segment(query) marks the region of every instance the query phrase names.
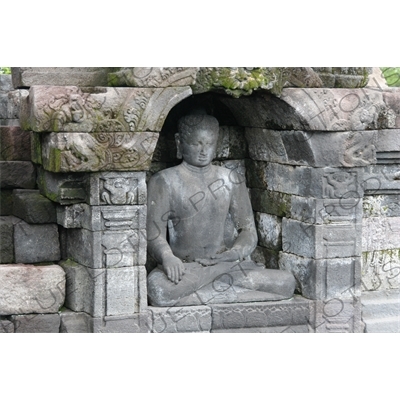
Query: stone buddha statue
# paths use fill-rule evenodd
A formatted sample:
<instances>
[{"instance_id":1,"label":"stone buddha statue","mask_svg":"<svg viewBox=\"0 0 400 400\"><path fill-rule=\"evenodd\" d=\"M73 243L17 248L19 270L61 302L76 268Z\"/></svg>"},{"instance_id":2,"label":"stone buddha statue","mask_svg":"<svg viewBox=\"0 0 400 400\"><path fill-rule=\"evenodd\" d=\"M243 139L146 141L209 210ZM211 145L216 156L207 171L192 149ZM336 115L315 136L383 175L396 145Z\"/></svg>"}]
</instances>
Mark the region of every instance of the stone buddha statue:
<instances>
[{"instance_id":1,"label":"stone buddha statue","mask_svg":"<svg viewBox=\"0 0 400 400\"><path fill-rule=\"evenodd\" d=\"M159 265L148 275L148 297L151 305L164 307L207 304L282 300L292 298L295 287L295 279L289 272L269 269L250 260L250 256L257 244L257 235L252 208L245 183L232 170L211 164L216 153L219 130L219 123L214 117L201 113L187 115L179 120L176 138L178 157L184 159L180 165L159 172L150 179L148 187L147 223L148 241L148 251ZM226 219L231 219L235 227L234 236L226 240Z\"/></svg>"}]
</instances>

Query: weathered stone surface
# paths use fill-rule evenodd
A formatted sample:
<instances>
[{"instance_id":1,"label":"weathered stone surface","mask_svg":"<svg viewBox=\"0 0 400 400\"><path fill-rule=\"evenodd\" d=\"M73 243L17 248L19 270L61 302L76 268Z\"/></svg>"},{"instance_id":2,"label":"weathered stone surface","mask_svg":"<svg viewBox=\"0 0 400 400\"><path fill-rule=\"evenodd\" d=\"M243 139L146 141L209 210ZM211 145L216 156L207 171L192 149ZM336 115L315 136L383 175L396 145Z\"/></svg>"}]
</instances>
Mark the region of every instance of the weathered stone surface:
<instances>
[{"instance_id":1,"label":"weathered stone surface","mask_svg":"<svg viewBox=\"0 0 400 400\"><path fill-rule=\"evenodd\" d=\"M105 173L98 173L90 174L88 181L88 187L89 197L87 202L91 205L142 205L146 204L147 198L146 174L143 172L107 172Z\"/></svg>"},{"instance_id":2,"label":"weathered stone surface","mask_svg":"<svg viewBox=\"0 0 400 400\"><path fill-rule=\"evenodd\" d=\"M266 213L282 217L286 216L290 216L290 206L291 196L287 194L268 190L258 189L250 189L250 196L253 210L259 212Z\"/></svg>"},{"instance_id":3,"label":"weathered stone surface","mask_svg":"<svg viewBox=\"0 0 400 400\"><path fill-rule=\"evenodd\" d=\"M14 252L14 225L21 221L13 216L6 216L4 217L0 217L0 264L10 264L15 261Z\"/></svg>"},{"instance_id":4,"label":"weathered stone surface","mask_svg":"<svg viewBox=\"0 0 400 400\"><path fill-rule=\"evenodd\" d=\"M128 68L123 68L118 71L113 73L109 73L109 84L112 86L122 86L141 87L154 88L167 87L186 86L193 85L195 82L198 68L194 67L132 67Z\"/></svg>"},{"instance_id":5,"label":"weathered stone surface","mask_svg":"<svg viewBox=\"0 0 400 400\"><path fill-rule=\"evenodd\" d=\"M59 206L57 209L57 217L58 223L68 229L77 228L81 228L93 231L115 231L136 229L144 232L146 228L146 206L90 206L86 204L77 204L69 206Z\"/></svg>"},{"instance_id":6,"label":"weathered stone surface","mask_svg":"<svg viewBox=\"0 0 400 400\"><path fill-rule=\"evenodd\" d=\"M378 137L375 145L377 153L390 152L396 152L396 153L400 152L400 129L387 129L385 130L381 130L377 132Z\"/></svg>"},{"instance_id":7,"label":"weathered stone surface","mask_svg":"<svg viewBox=\"0 0 400 400\"><path fill-rule=\"evenodd\" d=\"M383 290L400 289L400 249L394 249L392 250L386 250L366 252L362 254L362 267L361 271L362 287L363 291L378 290Z\"/></svg>"},{"instance_id":8,"label":"weathered stone surface","mask_svg":"<svg viewBox=\"0 0 400 400\"><path fill-rule=\"evenodd\" d=\"M106 271L103 269L94 270L83 266L69 260L67 261L60 262L60 266L64 269L66 276L66 287L65 306L71 310L77 312L84 312L93 316L102 316L106 314L106 300L107 302L105 285L106 279Z\"/></svg>"},{"instance_id":9,"label":"weathered stone surface","mask_svg":"<svg viewBox=\"0 0 400 400\"><path fill-rule=\"evenodd\" d=\"M267 167L267 179L270 190L290 194L306 197L322 198L341 199L358 198L363 197L362 169L358 168L347 169L325 168L315 168L300 166L296 167L274 163L269 163Z\"/></svg>"},{"instance_id":10,"label":"weathered stone surface","mask_svg":"<svg viewBox=\"0 0 400 400\"><path fill-rule=\"evenodd\" d=\"M363 187L367 195L395 194L400 194L400 169L398 165L377 165L366 167L364 173Z\"/></svg>"},{"instance_id":11,"label":"weathered stone surface","mask_svg":"<svg viewBox=\"0 0 400 400\"><path fill-rule=\"evenodd\" d=\"M341 223L346 222L361 223L363 215L363 211L362 200L358 198L323 199L308 198L293 195L291 198L291 203L290 214L291 218L302 222L315 224Z\"/></svg>"},{"instance_id":12,"label":"weathered stone surface","mask_svg":"<svg viewBox=\"0 0 400 400\"><path fill-rule=\"evenodd\" d=\"M211 328L211 308L208 306L192 306L190 307L175 307L165 308L149 307L149 315L150 329L152 333L174 333L197 332L210 332Z\"/></svg>"},{"instance_id":13,"label":"weathered stone surface","mask_svg":"<svg viewBox=\"0 0 400 400\"><path fill-rule=\"evenodd\" d=\"M378 217L382 216L391 217L400 217L400 192L399 194L379 195L368 196L364 196L363 201L363 207L364 217Z\"/></svg>"},{"instance_id":14,"label":"weathered stone surface","mask_svg":"<svg viewBox=\"0 0 400 400\"><path fill-rule=\"evenodd\" d=\"M11 316L11 320L13 321L14 325L14 329L15 333L59 333L60 325L60 314L31 314L29 315L15 315Z\"/></svg>"},{"instance_id":15,"label":"weathered stone surface","mask_svg":"<svg viewBox=\"0 0 400 400\"><path fill-rule=\"evenodd\" d=\"M14 333L14 326L13 322L5 318L0 317L0 333Z\"/></svg>"},{"instance_id":16,"label":"weathered stone surface","mask_svg":"<svg viewBox=\"0 0 400 400\"><path fill-rule=\"evenodd\" d=\"M60 333L90 333L90 318L88 314L75 312L67 309L64 309L59 313L61 318L60 323Z\"/></svg>"},{"instance_id":17,"label":"weathered stone surface","mask_svg":"<svg viewBox=\"0 0 400 400\"><path fill-rule=\"evenodd\" d=\"M388 86L385 78L382 71L379 67L372 67L372 72L369 76L367 87L380 88L378 89L384 90L388 89Z\"/></svg>"},{"instance_id":18,"label":"weathered stone surface","mask_svg":"<svg viewBox=\"0 0 400 400\"><path fill-rule=\"evenodd\" d=\"M31 130L37 132L77 132L81 133L92 132L159 132L170 110L181 101L192 94L190 87L182 87L157 89L119 88L79 88L75 86L34 86L30 89L28 98L21 108L20 121L24 130ZM107 135L103 138L107 141Z\"/></svg>"},{"instance_id":19,"label":"weathered stone surface","mask_svg":"<svg viewBox=\"0 0 400 400\"><path fill-rule=\"evenodd\" d=\"M364 329L364 324L361 319L361 302L359 298L345 299L336 298L325 301L316 301L315 308L315 315L310 326L311 332L320 333L363 333Z\"/></svg>"},{"instance_id":20,"label":"weathered stone surface","mask_svg":"<svg viewBox=\"0 0 400 400\"><path fill-rule=\"evenodd\" d=\"M0 94L8 93L10 91L14 89L11 76L8 74L0 74Z\"/></svg>"},{"instance_id":21,"label":"weathered stone surface","mask_svg":"<svg viewBox=\"0 0 400 400\"><path fill-rule=\"evenodd\" d=\"M20 188L31 189L35 188L36 172L34 167L32 163L27 161L0 161L0 188Z\"/></svg>"},{"instance_id":22,"label":"weathered stone surface","mask_svg":"<svg viewBox=\"0 0 400 400\"><path fill-rule=\"evenodd\" d=\"M332 258L344 258L348 257L361 256L361 224L331 224L319 225L309 224L289 219L283 218L282 225L282 245L283 251L305 257L317 259Z\"/></svg>"},{"instance_id":23,"label":"weathered stone surface","mask_svg":"<svg viewBox=\"0 0 400 400\"><path fill-rule=\"evenodd\" d=\"M394 114L393 107L384 100L383 92L371 89L364 89L360 90L354 89L303 89L287 88L282 91L281 99L296 110L297 114L301 115L304 120L306 126L306 130L319 131L358 131L391 128L396 127L393 118Z\"/></svg>"},{"instance_id":24,"label":"weathered stone surface","mask_svg":"<svg viewBox=\"0 0 400 400\"><path fill-rule=\"evenodd\" d=\"M30 224L48 224L57 222L55 204L40 194L38 190L29 190L17 189L13 191L14 200L13 198L13 214Z\"/></svg>"},{"instance_id":25,"label":"weathered stone surface","mask_svg":"<svg viewBox=\"0 0 400 400\"><path fill-rule=\"evenodd\" d=\"M31 161L31 146L30 133L22 131L19 127L9 127L11 126L4 127L0 126L0 161Z\"/></svg>"},{"instance_id":26,"label":"weathered stone surface","mask_svg":"<svg viewBox=\"0 0 400 400\"><path fill-rule=\"evenodd\" d=\"M265 265L268 269L279 269L278 263L279 259L279 251L267 249L267 248L259 246L257 246L253 253L252 252L251 258L254 262Z\"/></svg>"},{"instance_id":27,"label":"weathered stone surface","mask_svg":"<svg viewBox=\"0 0 400 400\"><path fill-rule=\"evenodd\" d=\"M20 87L29 87L35 85L64 86L74 85L90 87L91 86L107 86L107 81L108 73L110 73L116 68L108 67L12 67L12 82L15 88Z\"/></svg>"},{"instance_id":28,"label":"weathered stone surface","mask_svg":"<svg viewBox=\"0 0 400 400\"><path fill-rule=\"evenodd\" d=\"M399 101L400 91L398 88L394 89L395 88L390 88L390 90L383 92L383 98L385 103L389 109L387 113L386 120L390 120L390 126L384 126L390 128L400 128L400 112Z\"/></svg>"},{"instance_id":29,"label":"weathered stone surface","mask_svg":"<svg viewBox=\"0 0 400 400\"><path fill-rule=\"evenodd\" d=\"M90 325L91 323L91 332L96 333L150 333L149 326L148 312L144 313L130 315L120 316L107 316L103 318L91 318Z\"/></svg>"},{"instance_id":30,"label":"weathered stone surface","mask_svg":"<svg viewBox=\"0 0 400 400\"><path fill-rule=\"evenodd\" d=\"M244 129L239 127L221 126L219 132L219 137L217 147L216 158L217 160L234 159L243 159L248 157L247 153L247 145L244 134Z\"/></svg>"},{"instance_id":31,"label":"weathered stone surface","mask_svg":"<svg viewBox=\"0 0 400 400\"><path fill-rule=\"evenodd\" d=\"M400 249L400 217L389 217L381 216L379 217L363 218L362 250L368 252L378 250Z\"/></svg>"},{"instance_id":32,"label":"weathered stone surface","mask_svg":"<svg viewBox=\"0 0 400 400\"><path fill-rule=\"evenodd\" d=\"M65 274L62 268L58 265L38 266L19 264L0 265L0 315L25 314L38 313L45 314L58 312L59 309L63 304L65 297Z\"/></svg>"},{"instance_id":33,"label":"weathered stone surface","mask_svg":"<svg viewBox=\"0 0 400 400\"><path fill-rule=\"evenodd\" d=\"M252 188L267 189L268 183L266 177L266 173L267 163L265 162L251 160L247 158L246 163L246 169L247 187Z\"/></svg>"},{"instance_id":34,"label":"weathered stone surface","mask_svg":"<svg viewBox=\"0 0 400 400\"><path fill-rule=\"evenodd\" d=\"M324 300L338 298L345 298L360 295L360 258L348 258L317 260L296 256L296 255L280 252L279 267L284 270L289 271L295 276L297 284L297 289L304 297L315 300Z\"/></svg>"},{"instance_id":35,"label":"weathered stone surface","mask_svg":"<svg viewBox=\"0 0 400 400\"><path fill-rule=\"evenodd\" d=\"M54 202L60 203L62 205L81 203L87 201L88 195L86 185L86 175L82 173L57 174L46 171L42 168L38 168L38 186L41 194Z\"/></svg>"},{"instance_id":36,"label":"weathered stone surface","mask_svg":"<svg viewBox=\"0 0 400 400\"><path fill-rule=\"evenodd\" d=\"M42 164L45 169L52 172L86 172L109 171L139 171L149 169L153 154L158 138L158 134L151 132L130 132L84 133L73 132L61 134L56 133L46 134L42 134Z\"/></svg>"},{"instance_id":37,"label":"weathered stone surface","mask_svg":"<svg viewBox=\"0 0 400 400\"><path fill-rule=\"evenodd\" d=\"M0 113L1 125L5 125L7 126L14 123L14 121L17 121L19 116L20 110L21 102L29 93L25 90L13 90L6 92L0 92Z\"/></svg>"},{"instance_id":38,"label":"weathered stone surface","mask_svg":"<svg viewBox=\"0 0 400 400\"><path fill-rule=\"evenodd\" d=\"M0 192L0 216L8 216L12 214L13 202L13 191L12 189L6 190L2 189Z\"/></svg>"},{"instance_id":39,"label":"weathered stone surface","mask_svg":"<svg viewBox=\"0 0 400 400\"><path fill-rule=\"evenodd\" d=\"M282 219L273 215L262 213L255 213L255 219L259 240L259 245L273 250L280 250L282 246Z\"/></svg>"},{"instance_id":40,"label":"weathered stone surface","mask_svg":"<svg viewBox=\"0 0 400 400\"><path fill-rule=\"evenodd\" d=\"M362 166L368 165L376 162L375 144L377 137L377 131L349 132L337 132L333 133L321 132L287 131L277 131L265 129L253 128L246 128L246 137L249 142L250 155L253 160L265 161L295 165L308 165L318 167L339 167L343 166L347 167Z\"/></svg>"},{"instance_id":41,"label":"weathered stone surface","mask_svg":"<svg viewBox=\"0 0 400 400\"><path fill-rule=\"evenodd\" d=\"M306 324L304 325L289 325L285 326L267 327L266 328L260 327L253 328L231 329L216 329L211 331L211 333L309 333L310 327Z\"/></svg>"},{"instance_id":42,"label":"weathered stone surface","mask_svg":"<svg viewBox=\"0 0 400 400\"><path fill-rule=\"evenodd\" d=\"M66 295L65 306L74 311L79 312L84 312L94 317L131 314L145 311L147 307L146 272L145 267L136 267L113 269L94 269L88 268L68 260L60 263L66 273L67 284L66 285Z\"/></svg>"},{"instance_id":43,"label":"weathered stone surface","mask_svg":"<svg viewBox=\"0 0 400 400\"><path fill-rule=\"evenodd\" d=\"M68 257L81 264L91 268L117 268L144 265L146 260L146 234L138 229L122 230L108 230L104 232L98 231L93 232L85 229L68 229L67 233ZM84 246L80 245L83 243L87 244Z\"/></svg>"},{"instance_id":44,"label":"weathered stone surface","mask_svg":"<svg viewBox=\"0 0 400 400\"><path fill-rule=\"evenodd\" d=\"M256 303L237 304L211 305L212 313L212 331L219 329L237 329L263 327L271 327L275 326L286 327L296 325L306 325L310 318L310 314L312 310L311 301L295 296L294 299L288 301Z\"/></svg>"},{"instance_id":45,"label":"weathered stone surface","mask_svg":"<svg viewBox=\"0 0 400 400\"><path fill-rule=\"evenodd\" d=\"M23 221L18 222L14 227L15 262L20 263L28 263L51 262L60 260L60 246L58 234L58 229L56 224L46 224L38 225L28 224Z\"/></svg>"}]
</instances>

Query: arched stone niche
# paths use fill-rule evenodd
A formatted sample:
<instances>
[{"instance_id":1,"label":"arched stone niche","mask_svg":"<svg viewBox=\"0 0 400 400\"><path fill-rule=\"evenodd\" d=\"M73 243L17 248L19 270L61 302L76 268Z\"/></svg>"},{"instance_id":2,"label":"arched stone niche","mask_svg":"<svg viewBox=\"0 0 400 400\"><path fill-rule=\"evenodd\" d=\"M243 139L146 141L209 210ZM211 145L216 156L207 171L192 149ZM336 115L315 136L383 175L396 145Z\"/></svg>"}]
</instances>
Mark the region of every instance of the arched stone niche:
<instances>
[{"instance_id":1,"label":"arched stone niche","mask_svg":"<svg viewBox=\"0 0 400 400\"><path fill-rule=\"evenodd\" d=\"M264 322L269 326L300 326L318 331L357 331L361 330L360 289L362 218L362 200L365 190L374 190L372 178L364 179L366 168L384 159L387 148L377 142L379 131L400 128L400 115L393 92L362 89L286 88L275 95L261 86L253 93L229 92L224 86L197 86L186 81L191 75L177 79L157 69L133 83L138 87L103 87L85 88L62 86L32 86L21 104L21 126L33 132L34 162L41 165L39 176L41 193L60 204L59 224L66 228L67 246L66 256L73 264L61 263L72 274L82 271L90 283L83 289L84 305L73 307L71 298L67 306L74 311L89 315L93 331L116 331L153 330L158 321L167 319L165 312L146 307L145 209L146 197L145 173L156 169L156 163L174 164L174 159L161 159L172 151L173 122L196 100L210 109L227 129L228 156L221 156L219 162L231 161L228 147L239 137L244 137L248 152L238 160L245 160L247 179L260 236L257 257L270 265L289 270L295 275L301 295L293 305L255 305L253 311L268 313L277 306L288 319L283 322ZM197 313L211 323L212 329L251 329L254 325L240 326L210 322L211 310L206 304L204 309L186 311L192 316ZM113 193L107 184L123 180L126 187L134 184L136 192ZM230 307L213 308L213 315L225 317L234 311ZM153 80L144 79L152 73L156 76ZM374 176L375 171L368 169L369 176ZM118 228L124 226L124 234Z\"/></svg>"}]
</instances>

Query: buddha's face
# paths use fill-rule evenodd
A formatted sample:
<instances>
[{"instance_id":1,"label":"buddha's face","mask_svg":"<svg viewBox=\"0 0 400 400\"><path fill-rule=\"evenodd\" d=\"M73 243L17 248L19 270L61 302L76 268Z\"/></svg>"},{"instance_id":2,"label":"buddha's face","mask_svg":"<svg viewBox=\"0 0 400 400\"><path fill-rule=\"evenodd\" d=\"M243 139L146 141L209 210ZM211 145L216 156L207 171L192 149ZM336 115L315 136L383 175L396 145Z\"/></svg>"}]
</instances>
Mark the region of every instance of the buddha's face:
<instances>
[{"instance_id":1,"label":"buddha's face","mask_svg":"<svg viewBox=\"0 0 400 400\"><path fill-rule=\"evenodd\" d=\"M216 153L218 135L213 131L205 129L198 129L191 134L183 135L182 140L178 139L178 145L184 161L191 165L198 167L204 167L210 164L215 157Z\"/></svg>"}]
</instances>

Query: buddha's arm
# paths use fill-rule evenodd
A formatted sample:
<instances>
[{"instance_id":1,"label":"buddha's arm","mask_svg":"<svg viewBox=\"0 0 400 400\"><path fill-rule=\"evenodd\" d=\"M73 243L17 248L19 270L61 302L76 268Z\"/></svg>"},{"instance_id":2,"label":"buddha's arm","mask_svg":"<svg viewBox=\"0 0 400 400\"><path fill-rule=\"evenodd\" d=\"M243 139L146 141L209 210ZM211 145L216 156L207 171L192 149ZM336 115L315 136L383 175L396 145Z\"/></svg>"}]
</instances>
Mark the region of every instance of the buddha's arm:
<instances>
[{"instance_id":1,"label":"buddha's arm","mask_svg":"<svg viewBox=\"0 0 400 400\"><path fill-rule=\"evenodd\" d=\"M244 183L239 184L235 184L233 190L233 194L230 207L230 212L234 223L239 235L234 245L231 250L237 252L241 260L251 254L254 250L257 244L258 238L254 220L253 212L247 188Z\"/></svg>"},{"instance_id":2,"label":"buddha's arm","mask_svg":"<svg viewBox=\"0 0 400 400\"><path fill-rule=\"evenodd\" d=\"M182 262L178 258L174 256L169 244L166 239L167 225L170 211L169 202L169 197L167 185L162 176L158 175L150 179L148 186L147 221L147 237L148 251L163 268L169 280L178 283L181 279L184 272L184 267Z\"/></svg>"}]
</instances>

